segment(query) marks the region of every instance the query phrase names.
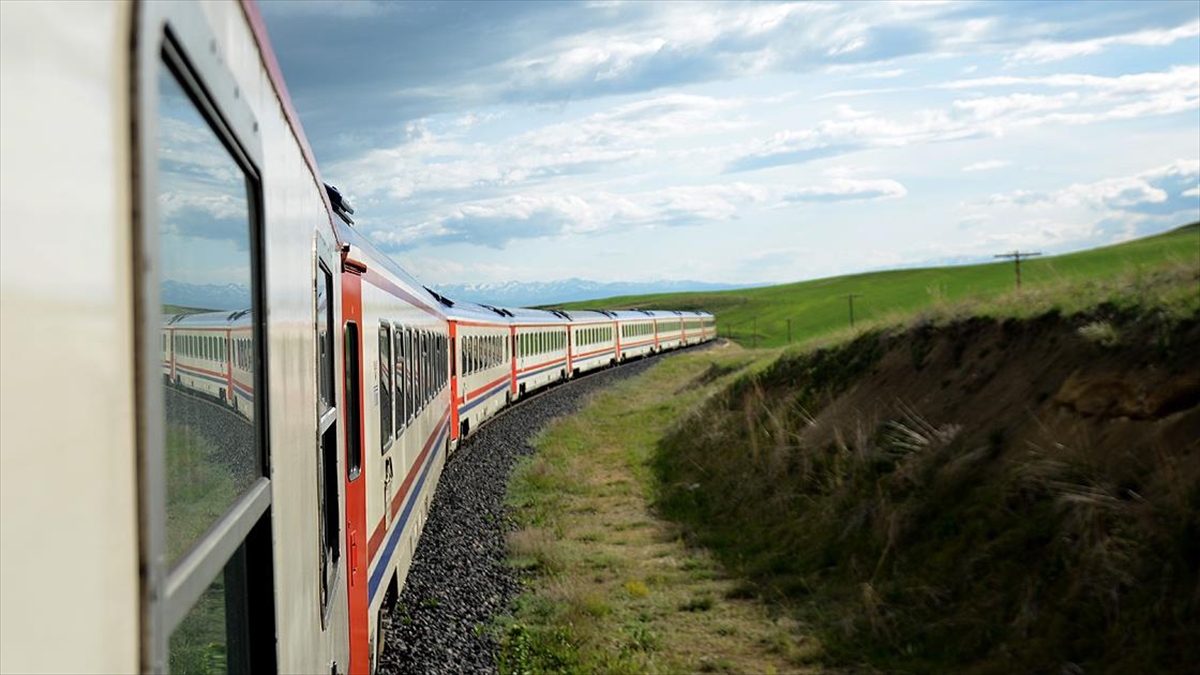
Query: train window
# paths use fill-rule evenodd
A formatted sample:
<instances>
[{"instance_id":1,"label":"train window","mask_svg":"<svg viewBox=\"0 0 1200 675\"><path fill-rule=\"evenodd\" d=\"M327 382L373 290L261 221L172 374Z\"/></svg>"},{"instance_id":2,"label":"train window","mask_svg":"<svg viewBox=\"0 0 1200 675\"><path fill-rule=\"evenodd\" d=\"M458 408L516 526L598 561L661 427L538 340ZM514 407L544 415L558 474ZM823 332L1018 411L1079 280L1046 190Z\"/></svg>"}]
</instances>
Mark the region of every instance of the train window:
<instances>
[{"instance_id":1,"label":"train window","mask_svg":"<svg viewBox=\"0 0 1200 675\"><path fill-rule=\"evenodd\" d=\"M404 380L405 375L404 368L404 328L397 328L392 331L396 347L396 361L395 365L396 371L396 435L398 436L406 423L408 418L404 412Z\"/></svg>"},{"instance_id":2,"label":"train window","mask_svg":"<svg viewBox=\"0 0 1200 675\"><path fill-rule=\"evenodd\" d=\"M430 335L425 331L421 331L421 401L430 402L430 379L433 374L433 363L430 357Z\"/></svg>"},{"instance_id":3,"label":"train window","mask_svg":"<svg viewBox=\"0 0 1200 675\"><path fill-rule=\"evenodd\" d=\"M414 334L412 328L405 328L405 337L408 359L407 363L406 394L408 417L409 424L415 419L416 411L416 356Z\"/></svg>"},{"instance_id":4,"label":"train window","mask_svg":"<svg viewBox=\"0 0 1200 675\"><path fill-rule=\"evenodd\" d=\"M378 335L379 363L380 413L380 438L381 452L385 452L391 443L393 433L392 423L391 376L392 378L391 355L392 348L390 327L385 323L379 327Z\"/></svg>"},{"instance_id":5,"label":"train window","mask_svg":"<svg viewBox=\"0 0 1200 675\"><path fill-rule=\"evenodd\" d=\"M247 175L185 91L174 74L164 63L159 71L158 142L159 258L164 297L172 287L217 288L206 285L218 280L222 289L237 289L236 307L250 307L253 284L251 248L254 227ZM196 370L189 386L165 388L166 520L167 560L174 565L263 473L252 400L231 393L228 379L208 377ZM215 329L229 326L228 312L197 311L188 318L192 324ZM194 336L196 356L208 361L217 360L216 337ZM223 308L222 303L230 300L195 298L196 308ZM223 405L215 409L204 398L219 400Z\"/></svg>"},{"instance_id":6,"label":"train window","mask_svg":"<svg viewBox=\"0 0 1200 675\"><path fill-rule=\"evenodd\" d=\"M171 318L192 334L177 335L171 383L139 387L138 402L146 421L139 433L141 495L143 601L147 609L142 657L146 669L185 671L218 667L232 671L252 670L251 662L264 652L250 646L251 622L274 633L273 603L260 604L247 579L261 575L263 559L270 565L270 487L267 446L266 353L261 306L261 207L259 174L243 140L255 140L253 114L242 99L227 109L212 97L231 98L233 78L210 54L202 23L182 39L173 28L197 17L184 8L157 6L147 11L162 21L145 20L144 25L167 26L163 31L138 32L136 95L139 200L134 209L140 258L148 271L140 311L142 336L158 333ZM244 334L252 348L243 356L236 343ZM199 70L188 53L205 55ZM183 44L202 48L189 53ZM265 557L260 542L268 541Z\"/></svg>"}]
</instances>

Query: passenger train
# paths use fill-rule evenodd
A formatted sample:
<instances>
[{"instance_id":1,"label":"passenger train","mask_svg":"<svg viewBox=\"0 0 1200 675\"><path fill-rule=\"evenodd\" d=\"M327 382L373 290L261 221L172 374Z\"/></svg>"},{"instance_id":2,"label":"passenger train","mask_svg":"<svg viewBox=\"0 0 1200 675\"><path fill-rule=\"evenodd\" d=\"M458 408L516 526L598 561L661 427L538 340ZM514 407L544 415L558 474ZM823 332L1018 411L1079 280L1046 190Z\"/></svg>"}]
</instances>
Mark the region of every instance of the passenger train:
<instances>
[{"instance_id":1,"label":"passenger train","mask_svg":"<svg viewBox=\"0 0 1200 675\"><path fill-rule=\"evenodd\" d=\"M0 3L1 261L0 672L239 672L370 673L382 648L380 618L403 586L444 462L459 443L506 407L550 385L635 358L714 339L714 318L696 311L545 311L456 302L423 287L354 228L348 201L324 184L289 97L256 4L244 2ZM233 294L211 304L181 301L184 289L223 289Z\"/></svg>"}]
</instances>

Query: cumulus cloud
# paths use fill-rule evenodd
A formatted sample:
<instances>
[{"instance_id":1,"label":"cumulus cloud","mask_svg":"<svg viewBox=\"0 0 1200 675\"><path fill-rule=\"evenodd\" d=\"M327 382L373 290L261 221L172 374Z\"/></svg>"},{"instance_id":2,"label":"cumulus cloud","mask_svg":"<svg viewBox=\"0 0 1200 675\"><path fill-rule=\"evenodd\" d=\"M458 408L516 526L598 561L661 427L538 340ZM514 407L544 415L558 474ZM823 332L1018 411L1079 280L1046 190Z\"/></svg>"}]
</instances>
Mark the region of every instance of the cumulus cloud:
<instances>
[{"instance_id":1,"label":"cumulus cloud","mask_svg":"<svg viewBox=\"0 0 1200 675\"><path fill-rule=\"evenodd\" d=\"M762 187L740 183L713 185L679 186L624 195L608 192L594 192L585 196L556 194L521 194L502 198L474 201L452 207L419 224L397 229L376 229L370 236L386 250L401 250L419 245L437 245L461 243L500 249L517 240L597 233L636 227L683 226L735 219L741 206L768 199L770 191Z\"/></svg>"},{"instance_id":2,"label":"cumulus cloud","mask_svg":"<svg viewBox=\"0 0 1200 675\"><path fill-rule=\"evenodd\" d=\"M392 199L408 199L430 193L478 192L489 189L519 189L560 176L598 172L616 165L653 156L659 144L709 134L719 134L741 128L747 123L736 116L744 104L742 100L680 94L670 94L622 104L569 122L548 125L485 144L463 140L465 130L487 121L487 117L473 115L455 120L441 134L431 131L424 120L409 124L404 144L372 151L360 157L335 164L331 173L347 177L360 194L385 194Z\"/></svg>"},{"instance_id":3,"label":"cumulus cloud","mask_svg":"<svg viewBox=\"0 0 1200 675\"><path fill-rule=\"evenodd\" d=\"M1200 204L1189 198L1189 192L1195 190L1200 177L1200 160L1181 160L1130 176L1116 177L1088 183L1076 183L1057 191L1045 192L1014 191L990 196L985 203L992 206L1046 207L1087 207L1095 210L1150 215L1163 215L1193 212L1200 212Z\"/></svg>"},{"instance_id":4,"label":"cumulus cloud","mask_svg":"<svg viewBox=\"0 0 1200 675\"><path fill-rule=\"evenodd\" d=\"M867 149L999 136L1011 129L1031 128L1050 124L1081 125L1193 111L1200 107L1200 67L1178 66L1161 72L1109 77L1070 74L1038 77L995 77L953 81L936 86L946 89L983 88L998 86L1030 85L1079 88L1051 95L1019 92L993 96L971 96L953 100L947 108L919 110L908 119L896 119L856 110L846 104L835 106L835 116L808 129L777 132L769 138L744 149L726 164L726 171L732 173L802 163L852 153Z\"/></svg>"}]
</instances>

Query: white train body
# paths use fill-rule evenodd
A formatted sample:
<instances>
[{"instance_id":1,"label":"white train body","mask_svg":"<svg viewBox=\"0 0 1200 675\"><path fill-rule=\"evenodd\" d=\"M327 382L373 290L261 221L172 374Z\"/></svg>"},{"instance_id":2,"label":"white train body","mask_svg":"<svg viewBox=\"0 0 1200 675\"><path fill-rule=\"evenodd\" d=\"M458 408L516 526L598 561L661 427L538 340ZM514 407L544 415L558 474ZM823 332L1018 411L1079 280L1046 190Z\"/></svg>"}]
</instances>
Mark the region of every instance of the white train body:
<instances>
[{"instance_id":1,"label":"white train body","mask_svg":"<svg viewBox=\"0 0 1200 675\"><path fill-rule=\"evenodd\" d=\"M367 673L374 669L381 613L402 587L446 458L457 439L519 397L583 372L657 350L653 318L644 312L578 313L450 308L338 218L344 210L322 182L253 2L0 3L0 186L0 374L0 537L0 672L182 672L217 663L232 672ZM185 289L236 288L234 299L182 300Z\"/></svg>"},{"instance_id":2,"label":"white train body","mask_svg":"<svg viewBox=\"0 0 1200 675\"><path fill-rule=\"evenodd\" d=\"M457 354L452 373L455 387L454 402L457 429L460 436L467 435L510 403L517 393L513 386L514 372L513 348L514 334L509 315L503 310L471 303L456 302L446 310Z\"/></svg>"},{"instance_id":3,"label":"white train body","mask_svg":"<svg viewBox=\"0 0 1200 675\"><path fill-rule=\"evenodd\" d=\"M618 325L611 312L583 310L567 312L572 321L570 331L571 353L571 369L573 376L581 374L600 368L616 364L618 356L616 348Z\"/></svg>"},{"instance_id":4,"label":"white train body","mask_svg":"<svg viewBox=\"0 0 1200 675\"><path fill-rule=\"evenodd\" d=\"M533 309L507 309L512 315L511 319L515 340L515 386L518 398L553 383L565 381L570 374L568 335L570 321L564 313Z\"/></svg>"}]
</instances>

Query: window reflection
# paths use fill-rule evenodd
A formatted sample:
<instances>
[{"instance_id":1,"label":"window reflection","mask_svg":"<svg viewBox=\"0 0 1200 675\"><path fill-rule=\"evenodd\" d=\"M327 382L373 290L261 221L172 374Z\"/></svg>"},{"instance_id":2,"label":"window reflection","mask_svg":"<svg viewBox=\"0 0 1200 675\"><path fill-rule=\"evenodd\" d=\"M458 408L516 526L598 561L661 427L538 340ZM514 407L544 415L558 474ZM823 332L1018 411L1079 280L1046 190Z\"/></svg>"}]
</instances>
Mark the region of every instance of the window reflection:
<instances>
[{"instance_id":1,"label":"window reflection","mask_svg":"<svg viewBox=\"0 0 1200 675\"><path fill-rule=\"evenodd\" d=\"M163 320L162 324L167 498L167 559L175 564L260 475L255 427L255 330L251 307L252 287L248 178L165 65L159 65L158 200Z\"/></svg>"},{"instance_id":2,"label":"window reflection","mask_svg":"<svg viewBox=\"0 0 1200 675\"><path fill-rule=\"evenodd\" d=\"M222 675L229 672L228 640L226 626L226 596L224 574L219 576L201 596L171 636L169 646L169 672L179 675Z\"/></svg>"}]
</instances>

